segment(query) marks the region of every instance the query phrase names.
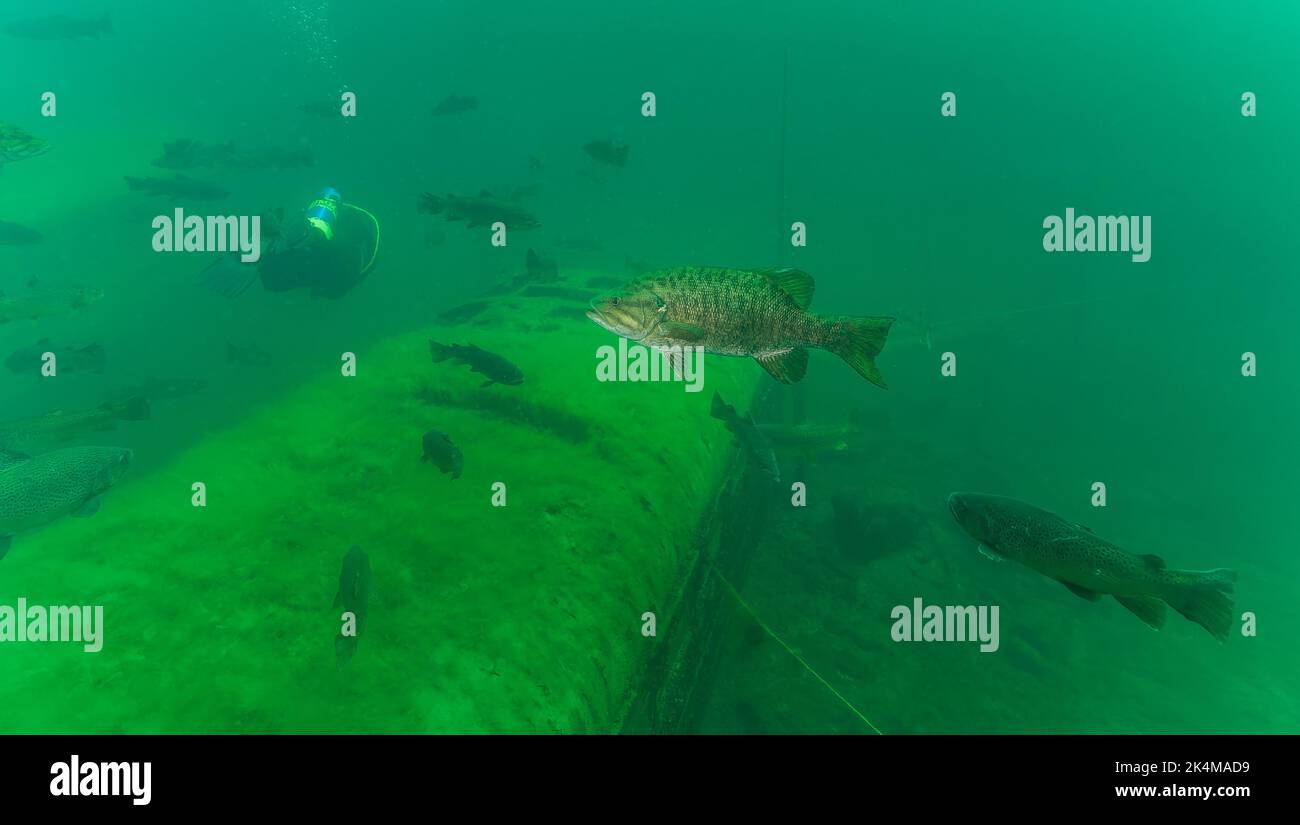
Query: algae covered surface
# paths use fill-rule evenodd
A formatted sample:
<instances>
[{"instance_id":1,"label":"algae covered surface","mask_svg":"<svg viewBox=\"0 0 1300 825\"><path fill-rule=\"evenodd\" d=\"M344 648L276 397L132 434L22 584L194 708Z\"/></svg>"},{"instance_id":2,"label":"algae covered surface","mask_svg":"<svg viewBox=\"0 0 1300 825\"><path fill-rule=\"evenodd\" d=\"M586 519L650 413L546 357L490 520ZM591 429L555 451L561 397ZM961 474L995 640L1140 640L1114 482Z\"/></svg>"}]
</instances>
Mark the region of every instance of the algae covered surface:
<instances>
[{"instance_id":1,"label":"algae covered surface","mask_svg":"<svg viewBox=\"0 0 1300 825\"><path fill-rule=\"evenodd\" d=\"M481 387L482 377L460 365L431 362L428 340L458 340L465 328L430 327L357 351L357 376L345 378L331 365L283 399L252 410L242 425L212 435L147 476L121 485L92 520L67 520L24 539L6 563L0 600L53 604L71 587L107 614L104 651L13 649L0 682L0 727L14 731L150 732L206 731L600 731L614 728L656 640L642 636L642 612L662 610L693 552L690 536L730 460L729 437L721 427L699 427L709 398L680 384L597 384L595 348L614 341L572 310L575 318L554 324L545 347L530 347L531 323L501 324L475 342L510 354L526 375L523 385ZM339 626L331 603L343 554L353 544L367 549L373 569L369 615L354 659L340 672L331 641ZM434 427L453 434L466 455L464 475L456 481L419 461L421 434ZM757 383L756 367L718 360L707 364L709 387L741 397ZM206 484L207 506L190 507L191 484ZM492 506L493 484L505 484L506 506ZM554 302L530 300L523 309L542 315ZM63 696L58 704L31 703L31 694ZM507 301L484 317L510 313Z\"/></svg>"}]
</instances>

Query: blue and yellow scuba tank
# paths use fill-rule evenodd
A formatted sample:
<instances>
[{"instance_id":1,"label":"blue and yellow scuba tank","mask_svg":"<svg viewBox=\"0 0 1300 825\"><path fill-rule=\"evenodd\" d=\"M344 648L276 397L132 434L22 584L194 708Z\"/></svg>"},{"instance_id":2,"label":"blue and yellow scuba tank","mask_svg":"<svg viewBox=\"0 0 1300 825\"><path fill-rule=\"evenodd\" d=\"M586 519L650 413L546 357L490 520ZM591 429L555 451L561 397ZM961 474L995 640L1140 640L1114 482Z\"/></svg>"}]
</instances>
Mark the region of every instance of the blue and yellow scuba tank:
<instances>
[{"instance_id":1,"label":"blue and yellow scuba tank","mask_svg":"<svg viewBox=\"0 0 1300 825\"><path fill-rule=\"evenodd\" d=\"M340 208L352 209L366 216L373 222L375 233L374 249L368 262L362 270L363 275L373 266L379 248L379 225L377 219L365 209L343 201L340 191L332 187L325 187L308 206L305 215L307 223L320 233L325 241L332 241Z\"/></svg>"},{"instance_id":2,"label":"blue and yellow scuba tank","mask_svg":"<svg viewBox=\"0 0 1300 825\"><path fill-rule=\"evenodd\" d=\"M341 194L335 189L327 186L308 207L306 211L306 219L309 225L320 231L326 240L332 240L339 208L342 203Z\"/></svg>"}]
</instances>

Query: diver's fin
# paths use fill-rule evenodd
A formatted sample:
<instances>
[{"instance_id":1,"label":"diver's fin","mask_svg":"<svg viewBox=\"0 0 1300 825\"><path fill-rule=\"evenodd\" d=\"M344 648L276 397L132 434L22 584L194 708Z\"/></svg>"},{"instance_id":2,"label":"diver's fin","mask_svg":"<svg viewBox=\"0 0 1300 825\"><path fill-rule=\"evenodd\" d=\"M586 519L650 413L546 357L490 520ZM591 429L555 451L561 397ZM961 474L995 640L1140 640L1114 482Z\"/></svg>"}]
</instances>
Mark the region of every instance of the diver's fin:
<instances>
[{"instance_id":1,"label":"diver's fin","mask_svg":"<svg viewBox=\"0 0 1300 825\"><path fill-rule=\"evenodd\" d=\"M766 278L774 285L793 299L800 308L807 309L813 297L815 284L813 278L805 272L792 268L760 269L759 274Z\"/></svg>"},{"instance_id":2,"label":"diver's fin","mask_svg":"<svg viewBox=\"0 0 1300 825\"><path fill-rule=\"evenodd\" d=\"M254 264L241 261L239 252L232 252L218 258L200 271L198 278L200 286L216 292L228 298L235 298L246 292L258 279L261 270Z\"/></svg>"},{"instance_id":3,"label":"diver's fin","mask_svg":"<svg viewBox=\"0 0 1300 825\"><path fill-rule=\"evenodd\" d=\"M797 383L805 376L808 360L808 351L803 348L795 348L784 354L774 355L756 359L761 366L774 378L782 383L789 384Z\"/></svg>"},{"instance_id":4,"label":"diver's fin","mask_svg":"<svg viewBox=\"0 0 1300 825\"><path fill-rule=\"evenodd\" d=\"M97 496L84 503L80 509L76 511L74 515L78 517L90 517L94 515L99 511L101 502L100 497Z\"/></svg>"},{"instance_id":5,"label":"diver's fin","mask_svg":"<svg viewBox=\"0 0 1300 825\"><path fill-rule=\"evenodd\" d=\"M1083 587L1063 580L1058 580L1068 589L1073 593L1083 599L1094 602L1098 601L1103 597L1101 593Z\"/></svg>"},{"instance_id":6,"label":"diver's fin","mask_svg":"<svg viewBox=\"0 0 1300 825\"><path fill-rule=\"evenodd\" d=\"M1155 629L1160 629L1164 626L1166 615L1166 607L1165 603L1153 597L1147 596L1121 596L1116 595L1115 599L1122 605L1149 626Z\"/></svg>"},{"instance_id":7,"label":"diver's fin","mask_svg":"<svg viewBox=\"0 0 1300 825\"><path fill-rule=\"evenodd\" d=\"M0 559L3 559L11 547L12 540L12 536L0 536Z\"/></svg>"}]
</instances>

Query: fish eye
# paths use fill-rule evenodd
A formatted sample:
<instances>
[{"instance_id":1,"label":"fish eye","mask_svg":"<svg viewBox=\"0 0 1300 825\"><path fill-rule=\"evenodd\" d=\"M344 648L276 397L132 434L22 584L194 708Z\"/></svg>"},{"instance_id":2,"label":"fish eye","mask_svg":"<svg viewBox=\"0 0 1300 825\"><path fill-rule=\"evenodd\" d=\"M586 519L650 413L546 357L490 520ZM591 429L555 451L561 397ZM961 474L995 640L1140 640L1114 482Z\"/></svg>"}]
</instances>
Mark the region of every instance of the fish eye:
<instances>
[{"instance_id":1,"label":"fish eye","mask_svg":"<svg viewBox=\"0 0 1300 825\"><path fill-rule=\"evenodd\" d=\"M614 296L616 297L611 298L611 303L614 307L620 305L621 301L620 297Z\"/></svg>"}]
</instances>

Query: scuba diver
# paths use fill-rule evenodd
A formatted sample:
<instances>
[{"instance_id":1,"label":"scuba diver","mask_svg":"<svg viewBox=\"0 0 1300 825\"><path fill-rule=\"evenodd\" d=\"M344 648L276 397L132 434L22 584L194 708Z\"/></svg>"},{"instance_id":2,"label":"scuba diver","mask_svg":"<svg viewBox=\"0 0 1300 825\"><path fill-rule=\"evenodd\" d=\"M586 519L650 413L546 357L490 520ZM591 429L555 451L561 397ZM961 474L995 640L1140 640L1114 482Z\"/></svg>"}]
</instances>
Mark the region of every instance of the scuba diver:
<instances>
[{"instance_id":1,"label":"scuba diver","mask_svg":"<svg viewBox=\"0 0 1300 825\"><path fill-rule=\"evenodd\" d=\"M265 290L276 292L309 288L313 297L341 298L366 276L374 266L379 246L379 223L368 210L344 201L337 190L327 187L304 210L303 219L285 226L282 208L263 218L263 248L258 262L242 263L237 253L221 257L200 273L200 283L231 298L242 295L259 277Z\"/></svg>"}]
</instances>

